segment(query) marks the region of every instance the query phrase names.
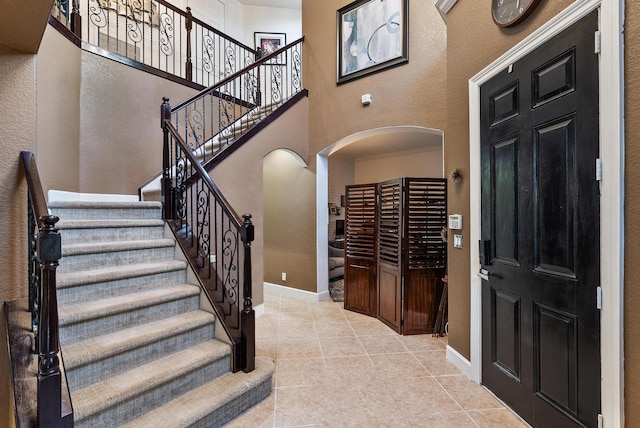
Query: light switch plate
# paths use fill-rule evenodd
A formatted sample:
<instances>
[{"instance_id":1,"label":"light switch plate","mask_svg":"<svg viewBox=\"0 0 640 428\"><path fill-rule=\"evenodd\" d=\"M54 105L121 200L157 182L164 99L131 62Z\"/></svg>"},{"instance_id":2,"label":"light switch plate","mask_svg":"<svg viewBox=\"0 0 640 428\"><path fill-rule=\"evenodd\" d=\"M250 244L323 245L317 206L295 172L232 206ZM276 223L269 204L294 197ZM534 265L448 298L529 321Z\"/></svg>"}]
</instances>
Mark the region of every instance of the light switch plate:
<instances>
[{"instance_id":1,"label":"light switch plate","mask_svg":"<svg viewBox=\"0 0 640 428\"><path fill-rule=\"evenodd\" d=\"M463 235L455 234L454 235L454 248L463 248Z\"/></svg>"}]
</instances>

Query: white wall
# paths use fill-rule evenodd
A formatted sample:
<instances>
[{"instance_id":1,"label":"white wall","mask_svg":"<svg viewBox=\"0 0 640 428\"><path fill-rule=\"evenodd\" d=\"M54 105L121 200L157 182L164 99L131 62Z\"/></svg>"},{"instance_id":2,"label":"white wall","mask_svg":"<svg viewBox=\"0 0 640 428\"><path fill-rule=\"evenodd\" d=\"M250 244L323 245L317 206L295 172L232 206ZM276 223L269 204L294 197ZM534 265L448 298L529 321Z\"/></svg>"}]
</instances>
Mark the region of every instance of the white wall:
<instances>
[{"instance_id":1,"label":"white wall","mask_svg":"<svg viewBox=\"0 0 640 428\"><path fill-rule=\"evenodd\" d=\"M244 5L236 0L174 0L170 3L182 8L188 6L192 8L194 16L222 31L237 40L247 45L255 48L254 32L264 32L285 33L287 43L293 42L302 36L302 26L301 9L278 8Z\"/></svg>"},{"instance_id":2,"label":"white wall","mask_svg":"<svg viewBox=\"0 0 640 428\"><path fill-rule=\"evenodd\" d=\"M443 178L443 170L442 151L440 147L435 149L392 153L382 156L356 159L355 164L355 184L375 183L402 177Z\"/></svg>"},{"instance_id":3,"label":"white wall","mask_svg":"<svg viewBox=\"0 0 640 428\"><path fill-rule=\"evenodd\" d=\"M236 0L172 0L171 3L184 9L187 6L191 7L194 16L242 43L253 48L253 32L249 38L245 37L244 18L246 9L251 8L242 4ZM273 8L263 8L268 10Z\"/></svg>"},{"instance_id":4,"label":"white wall","mask_svg":"<svg viewBox=\"0 0 640 428\"><path fill-rule=\"evenodd\" d=\"M287 44L299 39L302 35L302 24L301 9L274 8L254 6L244 6L244 35L241 40L250 46L255 47L254 32L262 32L285 33Z\"/></svg>"}]
</instances>

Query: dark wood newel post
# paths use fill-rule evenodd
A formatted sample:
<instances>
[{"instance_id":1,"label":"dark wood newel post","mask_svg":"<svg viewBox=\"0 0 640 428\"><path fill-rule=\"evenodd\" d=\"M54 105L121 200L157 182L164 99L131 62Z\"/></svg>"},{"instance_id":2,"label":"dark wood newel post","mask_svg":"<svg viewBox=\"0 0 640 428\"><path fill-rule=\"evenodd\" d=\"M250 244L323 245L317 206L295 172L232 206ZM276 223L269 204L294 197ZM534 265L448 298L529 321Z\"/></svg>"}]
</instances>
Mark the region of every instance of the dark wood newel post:
<instances>
[{"instance_id":1,"label":"dark wood newel post","mask_svg":"<svg viewBox=\"0 0 640 428\"><path fill-rule=\"evenodd\" d=\"M173 194L170 170L171 172L171 163L170 146L169 131L166 125L171 122L171 108L168 97L163 97L163 102L161 106L161 127L163 131L163 173L161 185L161 200L163 207L163 215L165 220L173 219Z\"/></svg>"},{"instance_id":2,"label":"dark wood newel post","mask_svg":"<svg viewBox=\"0 0 640 428\"><path fill-rule=\"evenodd\" d=\"M80 8L79 4L79 0L72 0L71 21L71 30L78 38L78 39L82 40L82 32L81 17L79 9Z\"/></svg>"},{"instance_id":3,"label":"dark wood newel post","mask_svg":"<svg viewBox=\"0 0 640 428\"><path fill-rule=\"evenodd\" d=\"M193 19L192 13L190 7L186 7L186 21L185 25L187 34L186 37L186 65L185 63L186 71L186 79L192 82L193 78L193 71L191 49L191 32L193 23L192 19Z\"/></svg>"},{"instance_id":4,"label":"dark wood newel post","mask_svg":"<svg viewBox=\"0 0 640 428\"><path fill-rule=\"evenodd\" d=\"M245 358L244 372L252 372L255 368L255 313L252 306L252 282L251 259L251 243L254 239L255 233L250 214L243 214L244 221L241 231L241 236L244 246L244 264L243 268L244 276L243 286L244 306L241 315L242 350Z\"/></svg>"},{"instance_id":5,"label":"dark wood newel post","mask_svg":"<svg viewBox=\"0 0 640 428\"><path fill-rule=\"evenodd\" d=\"M57 216L50 215L39 218L45 224L38 236L37 245L37 256L41 274L40 290L40 313L38 331L38 360L39 364L37 384L38 406L38 425L44 427L60 426L62 398L60 364L58 355L59 351L59 334L58 311L56 292L56 271L61 254L61 237L55 226L59 219Z\"/></svg>"}]
</instances>

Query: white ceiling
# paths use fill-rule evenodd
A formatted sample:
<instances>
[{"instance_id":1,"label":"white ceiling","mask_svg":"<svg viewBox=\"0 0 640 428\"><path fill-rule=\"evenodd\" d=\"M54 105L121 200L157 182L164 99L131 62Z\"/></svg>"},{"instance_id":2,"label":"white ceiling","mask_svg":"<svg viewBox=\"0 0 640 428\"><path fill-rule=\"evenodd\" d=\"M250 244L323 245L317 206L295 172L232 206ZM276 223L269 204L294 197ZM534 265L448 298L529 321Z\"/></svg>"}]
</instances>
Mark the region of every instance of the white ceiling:
<instances>
[{"instance_id":1,"label":"white ceiling","mask_svg":"<svg viewBox=\"0 0 640 428\"><path fill-rule=\"evenodd\" d=\"M301 9L301 0L237 0L241 3L245 5L256 6L269 7L284 8L297 9Z\"/></svg>"},{"instance_id":2,"label":"white ceiling","mask_svg":"<svg viewBox=\"0 0 640 428\"><path fill-rule=\"evenodd\" d=\"M409 151L442 149L443 138L441 131L427 128L412 126L391 126L358 132L342 139L333 146L329 154L344 156L356 159L361 158L377 157Z\"/></svg>"}]
</instances>

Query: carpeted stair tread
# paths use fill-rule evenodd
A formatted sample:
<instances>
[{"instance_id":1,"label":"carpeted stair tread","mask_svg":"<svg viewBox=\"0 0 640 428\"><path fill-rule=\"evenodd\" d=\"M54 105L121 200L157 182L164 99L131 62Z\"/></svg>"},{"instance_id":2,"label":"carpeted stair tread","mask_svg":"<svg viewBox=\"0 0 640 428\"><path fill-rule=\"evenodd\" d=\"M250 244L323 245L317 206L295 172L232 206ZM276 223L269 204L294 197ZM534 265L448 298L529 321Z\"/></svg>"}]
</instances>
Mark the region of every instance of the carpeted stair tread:
<instances>
[{"instance_id":1,"label":"carpeted stair tread","mask_svg":"<svg viewBox=\"0 0 640 428\"><path fill-rule=\"evenodd\" d=\"M164 220L160 219L148 219L142 218L140 219L111 219L101 220L97 219L77 220L61 220L55 225L59 230L80 229L91 228L89 229L104 228L136 227L147 227L164 226Z\"/></svg>"},{"instance_id":2,"label":"carpeted stair tread","mask_svg":"<svg viewBox=\"0 0 640 428\"><path fill-rule=\"evenodd\" d=\"M61 208L86 209L132 209L130 208L137 209L141 208L152 209L158 209L162 207L161 203L153 201L70 201L60 200L58 201L52 201L47 204L48 208L52 209Z\"/></svg>"},{"instance_id":3,"label":"carpeted stair tread","mask_svg":"<svg viewBox=\"0 0 640 428\"><path fill-rule=\"evenodd\" d=\"M71 393L74 410L74 421L79 422L94 414L129 400L137 396L187 374L214 361L230 356L230 345L216 340L210 340L197 345L104 380L75 391ZM169 426L164 423L157 426Z\"/></svg>"},{"instance_id":4,"label":"carpeted stair tread","mask_svg":"<svg viewBox=\"0 0 640 428\"><path fill-rule=\"evenodd\" d=\"M156 342L162 339L189 331L203 325L215 323L215 317L206 311L196 310L179 315L91 339L64 347L64 358L66 370L71 370L89 363L95 362L96 358L106 359L113 355L119 354L136 347Z\"/></svg>"},{"instance_id":5,"label":"carpeted stair tread","mask_svg":"<svg viewBox=\"0 0 640 428\"><path fill-rule=\"evenodd\" d=\"M138 308L151 306L191 296L199 295L200 291L196 285L183 284L160 288L143 292L133 293L117 297L59 307L59 323L60 327L89 320L105 317L110 315L132 311Z\"/></svg>"},{"instance_id":6,"label":"carpeted stair tread","mask_svg":"<svg viewBox=\"0 0 640 428\"><path fill-rule=\"evenodd\" d=\"M178 260L165 260L165 261L110 267L92 270L57 274L57 289L87 284L92 284L142 276L158 273L164 273L186 269L186 262Z\"/></svg>"},{"instance_id":7,"label":"carpeted stair tread","mask_svg":"<svg viewBox=\"0 0 640 428\"><path fill-rule=\"evenodd\" d=\"M106 242L90 243L83 243L64 245L62 249L62 258L70 256L90 254L96 254L136 250L171 247L175 247L175 240L168 238L162 238L163 239L139 240Z\"/></svg>"},{"instance_id":8,"label":"carpeted stair tread","mask_svg":"<svg viewBox=\"0 0 640 428\"><path fill-rule=\"evenodd\" d=\"M161 406L122 426L128 428L139 428L165 426L175 428L192 426L203 418L235 399L240 398L242 394L255 388L261 383L271 379L274 369L274 364L271 359L263 357L256 357L256 369L249 373L242 372L225 374ZM268 392L265 397L257 397L254 401L246 400L249 407L269 395Z\"/></svg>"},{"instance_id":9,"label":"carpeted stair tread","mask_svg":"<svg viewBox=\"0 0 640 428\"><path fill-rule=\"evenodd\" d=\"M92 201L54 201L49 204L50 212L60 217L57 227L61 232L63 248L57 276L61 353L63 357L74 407L74 425L78 427L119 426L137 418L140 426L220 426L270 394L274 363L257 360L255 372L231 374L231 344L216 339L216 316L200 309L201 287L193 284L187 263L177 256L175 239L165 237L165 223L162 219L162 205L157 201Z\"/></svg>"}]
</instances>

